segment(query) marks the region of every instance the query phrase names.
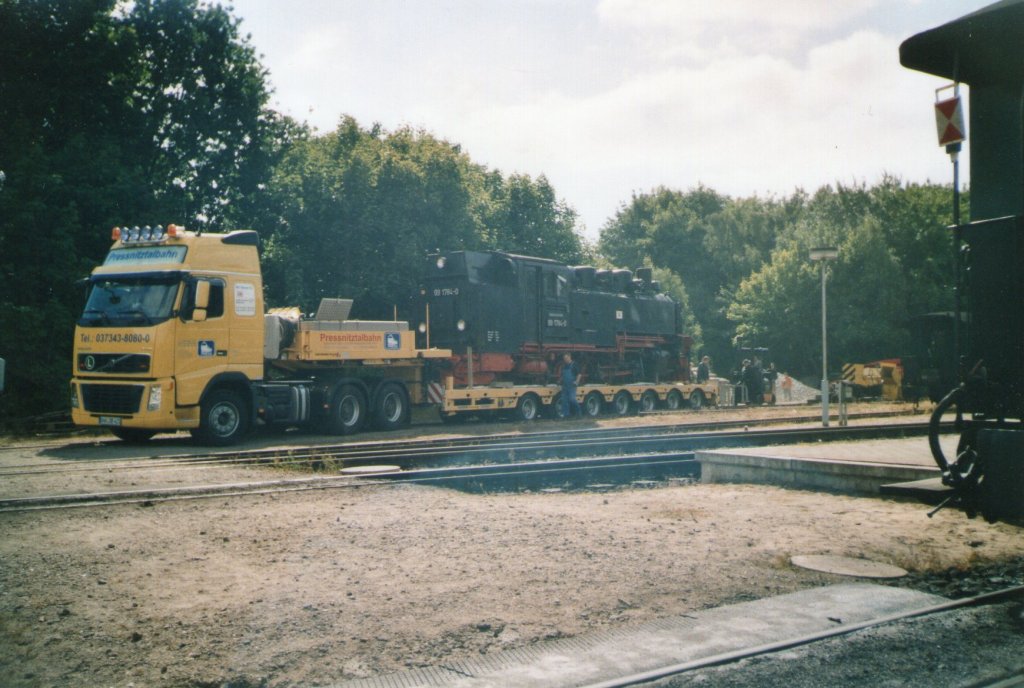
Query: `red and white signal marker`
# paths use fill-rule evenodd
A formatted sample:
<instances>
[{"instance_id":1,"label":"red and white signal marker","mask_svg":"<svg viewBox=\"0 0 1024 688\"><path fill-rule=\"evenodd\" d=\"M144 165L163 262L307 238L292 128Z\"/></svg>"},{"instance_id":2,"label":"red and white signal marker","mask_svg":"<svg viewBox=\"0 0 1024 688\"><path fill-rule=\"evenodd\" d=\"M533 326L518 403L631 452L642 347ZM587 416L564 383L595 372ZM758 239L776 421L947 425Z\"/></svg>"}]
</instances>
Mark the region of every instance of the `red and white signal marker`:
<instances>
[{"instance_id":1,"label":"red and white signal marker","mask_svg":"<svg viewBox=\"0 0 1024 688\"><path fill-rule=\"evenodd\" d=\"M945 146L961 142L966 139L966 128L964 122L963 109L960 97L958 94L951 98L935 103L935 112L939 146Z\"/></svg>"}]
</instances>

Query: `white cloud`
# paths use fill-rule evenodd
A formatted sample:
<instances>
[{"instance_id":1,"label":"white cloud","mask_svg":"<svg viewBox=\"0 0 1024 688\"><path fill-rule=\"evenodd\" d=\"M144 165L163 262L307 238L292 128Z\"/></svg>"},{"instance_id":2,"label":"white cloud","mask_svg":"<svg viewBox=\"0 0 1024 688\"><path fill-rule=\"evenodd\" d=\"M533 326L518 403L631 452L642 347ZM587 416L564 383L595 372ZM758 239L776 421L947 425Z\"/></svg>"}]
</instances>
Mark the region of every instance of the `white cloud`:
<instances>
[{"instance_id":1,"label":"white cloud","mask_svg":"<svg viewBox=\"0 0 1024 688\"><path fill-rule=\"evenodd\" d=\"M838 2L831 0L773 0L769 3L758 0L700 0L685 2L674 0L601 0L598 6L598 16L609 24L630 26L634 28L664 30L676 33L692 34L718 28L758 27L762 30L819 30L838 25L877 6L881 0L845 0Z\"/></svg>"},{"instance_id":2,"label":"white cloud","mask_svg":"<svg viewBox=\"0 0 1024 688\"><path fill-rule=\"evenodd\" d=\"M902 69L896 60L898 41L875 32L862 32L810 51L803 67L766 55L738 56L696 66L675 66L636 74L615 87L588 97L573 98L554 93L511 107L491 107L435 114L443 121L462 120L459 130L449 134L466 144L473 156L501 167L501 161L517 160L521 171L546 174L558 190L580 210L592 235L634 190L645 190L662 184L683 190L702 183L732 195L768 194L787 195L799 186L811 191L828 182L875 181L887 170L914 179L941 177L945 158L938 150L931 162L908 169L907 159L922 160L921 152L934 144L931 105L934 84L928 78Z\"/></svg>"}]
</instances>

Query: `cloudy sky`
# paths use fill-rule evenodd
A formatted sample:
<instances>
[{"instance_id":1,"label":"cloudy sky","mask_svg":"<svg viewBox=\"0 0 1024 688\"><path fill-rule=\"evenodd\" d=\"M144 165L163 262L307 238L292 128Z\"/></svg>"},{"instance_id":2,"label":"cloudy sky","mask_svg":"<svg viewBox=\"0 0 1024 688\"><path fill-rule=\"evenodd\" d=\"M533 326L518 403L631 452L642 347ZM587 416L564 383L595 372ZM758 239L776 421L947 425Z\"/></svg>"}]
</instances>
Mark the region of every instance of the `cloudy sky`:
<instances>
[{"instance_id":1,"label":"cloudy sky","mask_svg":"<svg viewBox=\"0 0 1024 688\"><path fill-rule=\"evenodd\" d=\"M876 182L887 171L909 181L951 181L950 160L937 145L933 105L942 80L900 67L897 48L903 39L988 5L989 0L469 0L233 0L235 12L270 72L274 107L327 133L347 113L366 127L377 121L390 130L407 124L462 145L474 161L508 173L545 174L560 197L577 210L591 238L632 195L661 185L684 190L702 184L732 196L779 196L832 183Z\"/></svg>"}]
</instances>

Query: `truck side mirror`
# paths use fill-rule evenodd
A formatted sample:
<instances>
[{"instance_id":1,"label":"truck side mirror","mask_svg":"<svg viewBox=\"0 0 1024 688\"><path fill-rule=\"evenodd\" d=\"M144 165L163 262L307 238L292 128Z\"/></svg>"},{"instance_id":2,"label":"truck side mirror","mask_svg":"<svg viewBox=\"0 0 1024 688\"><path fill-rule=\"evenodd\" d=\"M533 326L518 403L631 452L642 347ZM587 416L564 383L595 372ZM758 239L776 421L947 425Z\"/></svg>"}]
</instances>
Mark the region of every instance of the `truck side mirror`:
<instances>
[{"instance_id":1,"label":"truck side mirror","mask_svg":"<svg viewBox=\"0 0 1024 688\"><path fill-rule=\"evenodd\" d=\"M202 322L206 320L207 316L207 309L209 304L210 292L210 282L205 280L197 280L195 283L194 308L192 315L192 320L196 322Z\"/></svg>"},{"instance_id":2,"label":"truck side mirror","mask_svg":"<svg viewBox=\"0 0 1024 688\"><path fill-rule=\"evenodd\" d=\"M209 304L210 290L210 282L205 280L196 280L195 287L194 307L197 309L201 309L206 310Z\"/></svg>"}]
</instances>

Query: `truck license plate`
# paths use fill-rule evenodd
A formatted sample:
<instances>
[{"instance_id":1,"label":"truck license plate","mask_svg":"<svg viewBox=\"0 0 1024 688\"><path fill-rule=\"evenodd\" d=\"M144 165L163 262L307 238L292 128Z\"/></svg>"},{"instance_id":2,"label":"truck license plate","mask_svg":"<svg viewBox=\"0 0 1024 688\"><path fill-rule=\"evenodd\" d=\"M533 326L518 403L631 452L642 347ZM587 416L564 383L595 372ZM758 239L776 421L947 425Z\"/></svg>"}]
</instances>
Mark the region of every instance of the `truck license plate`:
<instances>
[{"instance_id":1,"label":"truck license plate","mask_svg":"<svg viewBox=\"0 0 1024 688\"><path fill-rule=\"evenodd\" d=\"M122 418L113 416L99 416L99 425L104 426L120 426L122 423Z\"/></svg>"}]
</instances>

